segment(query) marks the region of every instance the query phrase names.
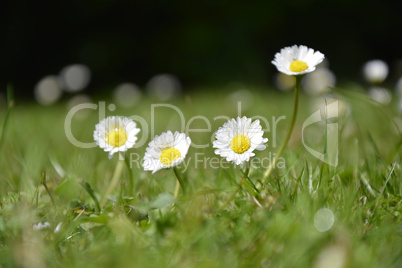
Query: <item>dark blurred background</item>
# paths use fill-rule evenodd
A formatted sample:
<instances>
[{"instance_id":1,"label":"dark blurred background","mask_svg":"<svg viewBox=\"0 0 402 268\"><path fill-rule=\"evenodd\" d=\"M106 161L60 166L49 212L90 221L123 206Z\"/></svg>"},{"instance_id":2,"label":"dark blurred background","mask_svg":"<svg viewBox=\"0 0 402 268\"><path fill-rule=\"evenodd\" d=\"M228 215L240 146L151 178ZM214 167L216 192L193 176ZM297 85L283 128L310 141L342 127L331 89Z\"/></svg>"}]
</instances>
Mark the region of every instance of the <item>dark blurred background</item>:
<instances>
[{"instance_id":1,"label":"dark blurred background","mask_svg":"<svg viewBox=\"0 0 402 268\"><path fill-rule=\"evenodd\" d=\"M329 61L330 67L340 80L355 79L360 76L361 66L365 61L375 58L383 59L390 65L392 77L398 69L397 60L402 57L400 37L402 22L398 1L350 0L304 0L270 1L197 0L187 1L171 0L167 1L89 0L47 1L15 0L3 3L0 16L1 34L1 56L0 91L4 92L7 83L12 82L18 94L29 98L37 81L48 74L58 74L63 67L69 64L80 63L89 66L92 72L92 79L87 91L105 90L121 82L130 81L142 86L154 75L160 73L172 73L178 77L186 90L200 86L219 86L234 81L263 86L272 84L272 76L276 71L271 62L275 53L285 46L303 44L323 52Z\"/></svg>"}]
</instances>

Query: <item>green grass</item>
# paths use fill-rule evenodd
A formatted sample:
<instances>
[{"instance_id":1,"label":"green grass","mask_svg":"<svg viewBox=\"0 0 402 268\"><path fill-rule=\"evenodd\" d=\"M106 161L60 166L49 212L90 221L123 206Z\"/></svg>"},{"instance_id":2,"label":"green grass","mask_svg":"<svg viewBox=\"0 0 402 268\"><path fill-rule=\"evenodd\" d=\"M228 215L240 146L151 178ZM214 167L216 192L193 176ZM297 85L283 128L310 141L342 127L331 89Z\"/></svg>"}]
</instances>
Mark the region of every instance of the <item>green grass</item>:
<instances>
[{"instance_id":1,"label":"green grass","mask_svg":"<svg viewBox=\"0 0 402 268\"><path fill-rule=\"evenodd\" d=\"M190 133L193 142L211 144L205 149L190 148L187 158L191 160L189 167L184 173L189 191L185 197L181 193L176 201L172 199L176 181L173 170L162 170L153 175L134 166L131 170L135 185L130 188L130 173L124 169L118 186L113 192L106 206L99 209L95 201L102 199L111 179L118 160L116 155L111 161L100 148L83 149L74 146L67 140L64 130L64 121L68 111L64 104L47 107L30 104L22 105L17 101L15 108L11 110L7 128L3 130L7 110L0 106L0 133L5 133L0 151L0 267L286 267L402 267L402 227L401 134L395 128L393 119L399 116L393 104L387 107L376 105L352 88L334 93L348 104L350 110L335 121L339 123L339 165L332 167L312 157L301 144L301 129L304 121L312 112L313 97L302 95L299 104L300 109L293 136L283 155L287 167L275 170L258 193L248 180L227 206L219 210L238 185L242 177L241 168L232 166L224 169L205 167L194 162L195 155L202 153L204 157L215 157L210 139L225 120L212 120L217 116L237 117L237 104L227 102L227 92L215 92L200 90L170 103L183 111L186 123L192 116L201 115L211 120L211 132ZM273 93L267 89L254 89L254 104L241 114L247 116L264 115L272 124L272 116L286 115L288 119L278 122L275 148L272 128L263 136L269 138L268 149L256 153L256 157L266 157L276 152L286 132L292 111L292 93ZM71 131L79 141L92 142L93 129L99 120L97 111L89 111L85 118L74 118ZM155 135L167 130L180 130L180 121L175 111L161 108L155 112ZM146 122L151 123L151 100L145 98L138 107L127 110L118 107L114 112L107 111L105 115L140 115ZM321 233L314 226L314 216L320 208L330 208L336 217L332 228ZM304 137L315 150L324 152L325 124L320 123L310 133L314 138ZM260 184L265 169L251 169L249 178L254 184ZM148 132L146 145L129 150L143 156L148 141L152 138ZM33 225L48 221L50 228L34 230ZM206 128L206 122L195 120L191 128ZM54 231L59 224L59 232Z\"/></svg>"}]
</instances>

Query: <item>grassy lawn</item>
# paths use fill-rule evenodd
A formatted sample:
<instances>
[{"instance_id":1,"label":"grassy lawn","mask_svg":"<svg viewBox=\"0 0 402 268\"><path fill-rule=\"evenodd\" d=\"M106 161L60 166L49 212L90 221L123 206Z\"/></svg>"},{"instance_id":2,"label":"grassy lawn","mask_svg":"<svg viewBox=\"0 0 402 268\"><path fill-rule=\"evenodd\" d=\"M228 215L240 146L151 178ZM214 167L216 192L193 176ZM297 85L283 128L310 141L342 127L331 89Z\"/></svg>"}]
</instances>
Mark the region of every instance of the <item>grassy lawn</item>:
<instances>
[{"instance_id":1,"label":"grassy lawn","mask_svg":"<svg viewBox=\"0 0 402 268\"><path fill-rule=\"evenodd\" d=\"M0 133L4 133L4 141L0 148L0 267L278 267L402 267L402 201L401 148L402 136L397 124L402 118L396 108L396 102L385 107L372 102L356 87L334 90L331 97L340 99L344 105L339 110L339 117L318 122L305 128L302 136L303 122L317 110L314 105L319 98L301 94L298 119L291 139L283 154L283 166L276 169L267 180L263 180L264 167L251 167L248 180L240 187L244 168L216 160L221 158L215 155L212 146L215 131L229 118L238 117L238 105L229 91L199 89L168 103L184 113L184 122L192 129L203 129L205 132L189 132L192 142L199 145L206 144L205 148L190 147L185 163L178 167L184 176L188 191L174 199L176 180L173 170L165 169L153 174L144 171L140 162L152 133L157 135L166 130L182 131L181 119L178 112L172 108L151 106L155 101L145 98L135 108L108 110L111 100L106 100L106 115L139 116L146 124L141 127L139 139L145 141L141 146L128 150L125 156L127 160L117 185L103 207L97 205L104 197L118 162L117 154L110 161L106 152L97 147L80 148L73 145L66 137L64 124L68 110L65 103L45 107L30 103L26 104L16 101L5 130L6 107L0 107ZM268 141L266 150L256 152L255 159L265 159L267 164L283 141L292 113L293 93L278 93L273 90L255 88L242 105L241 116L259 116L267 119L269 126L261 120ZM72 119L71 132L77 140L87 143L93 142L93 132L99 120L99 110L86 109L77 113ZM339 159L336 167L327 164L312 156L303 145L303 141L318 152L326 152L326 124L338 123L338 137ZM232 201L226 201L239 188ZM274 123L281 115L287 118ZM39 228L38 223L46 224L45 228Z\"/></svg>"}]
</instances>

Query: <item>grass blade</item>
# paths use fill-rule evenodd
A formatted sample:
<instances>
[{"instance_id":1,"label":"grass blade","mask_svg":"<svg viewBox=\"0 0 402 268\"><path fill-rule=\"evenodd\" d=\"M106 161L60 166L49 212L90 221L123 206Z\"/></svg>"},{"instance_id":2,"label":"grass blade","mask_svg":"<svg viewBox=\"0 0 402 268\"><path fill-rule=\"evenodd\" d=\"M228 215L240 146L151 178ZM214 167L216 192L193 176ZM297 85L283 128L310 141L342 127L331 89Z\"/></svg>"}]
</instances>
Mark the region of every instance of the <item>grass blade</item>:
<instances>
[{"instance_id":1,"label":"grass blade","mask_svg":"<svg viewBox=\"0 0 402 268\"><path fill-rule=\"evenodd\" d=\"M82 187L86 190L93 200L95 204L97 213L98 212L102 211L101 210L98 200L96 197L95 193L93 189L89 183L80 179L78 181Z\"/></svg>"},{"instance_id":2,"label":"grass blade","mask_svg":"<svg viewBox=\"0 0 402 268\"><path fill-rule=\"evenodd\" d=\"M12 110L15 104L14 101L13 91L13 87L10 83L7 87L7 110L5 120L3 126L2 132L0 138L0 151L1 151L5 136L6 131L11 113Z\"/></svg>"}]
</instances>

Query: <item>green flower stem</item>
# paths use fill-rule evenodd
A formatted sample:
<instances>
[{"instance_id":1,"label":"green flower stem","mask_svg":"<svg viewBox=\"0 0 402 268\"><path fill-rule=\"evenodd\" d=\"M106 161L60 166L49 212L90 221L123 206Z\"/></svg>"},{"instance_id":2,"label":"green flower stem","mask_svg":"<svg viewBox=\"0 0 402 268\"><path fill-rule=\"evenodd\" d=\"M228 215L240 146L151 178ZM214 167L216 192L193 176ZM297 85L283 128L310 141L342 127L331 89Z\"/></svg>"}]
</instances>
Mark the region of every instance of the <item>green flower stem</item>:
<instances>
[{"instance_id":1,"label":"green flower stem","mask_svg":"<svg viewBox=\"0 0 402 268\"><path fill-rule=\"evenodd\" d=\"M294 103L294 108L290 126L287 134L285 139L284 139L283 143L277 153L271 164L264 174L263 183L267 179L275 168L277 162L282 153L286 146L291 136L295 123L297 115L298 107L298 102L300 87L301 82L303 75L298 75L300 76L296 76L295 94Z\"/></svg>"},{"instance_id":2,"label":"green flower stem","mask_svg":"<svg viewBox=\"0 0 402 268\"><path fill-rule=\"evenodd\" d=\"M219 209L218 211L222 210L223 209L233 200L237 193L241 190L243 185L246 181L247 180L250 169L250 166L248 161L247 164L244 174L244 175L241 180L239 184L239 186L229 197Z\"/></svg>"},{"instance_id":3,"label":"green flower stem","mask_svg":"<svg viewBox=\"0 0 402 268\"><path fill-rule=\"evenodd\" d=\"M173 169L175 175L177 179L177 181L180 186L182 190L183 194L186 194L186 187L182 178L177 168L175 166ZM174 198L177 198L178 194L178 188L176 185L176 189L174 194Z\"/></svg>"},{"instance_id":4,"label":"green flower stem","mask_svg":"<svg viewBox=\"0 0 402 268\"><path fill-rule=\"evenodd\" d=\"M116 186L121 176L124 164L124 161L122 160L118 160L113 176L105 194L100 204L101 207L104 207L107 201L107 198Z\"/></svg>"},{"instance_id":5,"label":"green flower stem","mask_svg":"<svg viewBox=\"0 0 402 268\"><path fill-rule=\"evenodd\" d=\"M129 175L129 187L128 194L132 196L133 195L134 183L133 172L130 166L130 160L128 156L127 155L129 154L126 154L124 158L125 163L127 167Z\"/></svg>"},{"instance_id":6,"label":"green flower stem","mask_svg":"<svg viewBox=\"0 0 402 268\"><path fill-rule=\"evenodd\" d=\"M178 180L176 182L174 194L174 199L176 199L177 198L181 187L180 188L180 184Z\"/></svg>"}]
</instances>

